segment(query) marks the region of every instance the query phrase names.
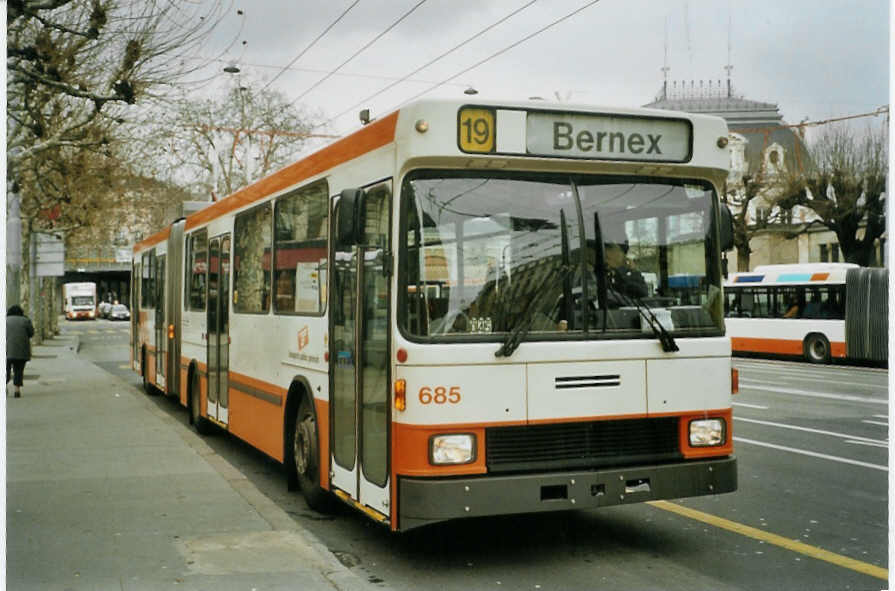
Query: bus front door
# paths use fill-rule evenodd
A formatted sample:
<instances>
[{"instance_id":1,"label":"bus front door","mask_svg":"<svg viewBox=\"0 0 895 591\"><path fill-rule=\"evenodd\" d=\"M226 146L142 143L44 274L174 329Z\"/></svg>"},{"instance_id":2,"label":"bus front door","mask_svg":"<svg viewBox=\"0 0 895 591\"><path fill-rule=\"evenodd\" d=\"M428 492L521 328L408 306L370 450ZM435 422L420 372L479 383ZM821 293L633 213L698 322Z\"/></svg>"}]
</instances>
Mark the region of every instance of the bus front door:
<instances>
[{"instance_id":1,"label":"bus front door","mask_svg":"<svg viewBox=\"0 0 895 591\"><path fill-rule=\"evenodd\" d=\"M229 380L229 310L230 236L226 234L210 240L209 247L207 320L207 417L225 426L228 422Z\"/></svg>"},{"instance_id":2,"label":"bus front door","mask_svg":"<svg viewBox=\"0 0 895 591\"><path fill-rule=\"evenodd\" d=\"M167 392L166 372L167 330L165 315L165 269L166 259L165 255L161 255L156 258L155 273L155 323L156 375L155 382L163 391Z\"/></svg>"},{"instance_id":3,"label":"bus front door","mask_svg":"<svg viewBox=\"0 0 895 591\"><path fill-rule=\"evenodd\" d=\"M385 518L390 515L390 495L388 441L389 399L389 324L388 320L389 282L387 274L388 233L390 192L385 184L368 190L366 236L361 246L335 245L332 267L332 349L330 355L333 381L331 411L332 436L331 447L332 485L349 495L354 502L372 509Z\"/></svg>"}]
</instances>

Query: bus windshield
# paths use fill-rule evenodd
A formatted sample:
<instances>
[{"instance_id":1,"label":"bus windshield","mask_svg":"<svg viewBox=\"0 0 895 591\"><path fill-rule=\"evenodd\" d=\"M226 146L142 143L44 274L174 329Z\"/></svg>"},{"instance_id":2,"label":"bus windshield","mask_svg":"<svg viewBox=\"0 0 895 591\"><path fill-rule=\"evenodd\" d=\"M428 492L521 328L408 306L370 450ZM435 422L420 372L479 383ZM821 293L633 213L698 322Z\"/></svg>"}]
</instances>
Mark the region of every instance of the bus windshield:
<instances>
[{"instance_id":1,"label":"bus windshield","mask_svg":"<svg viewBox=\"0 0 895 591\"><path fill-rule=\"evenodd\" d=\"M406 336L425 339L497 340L524 325L527 340L575 338L656 338L656 322L676 336L717 336L723 331L720 267L713 244L716 195L709 182L658 178L465 171L416 171L407 176L402 187L399 292L403 301L399 322Z\"/></svg>"}]
</instances>

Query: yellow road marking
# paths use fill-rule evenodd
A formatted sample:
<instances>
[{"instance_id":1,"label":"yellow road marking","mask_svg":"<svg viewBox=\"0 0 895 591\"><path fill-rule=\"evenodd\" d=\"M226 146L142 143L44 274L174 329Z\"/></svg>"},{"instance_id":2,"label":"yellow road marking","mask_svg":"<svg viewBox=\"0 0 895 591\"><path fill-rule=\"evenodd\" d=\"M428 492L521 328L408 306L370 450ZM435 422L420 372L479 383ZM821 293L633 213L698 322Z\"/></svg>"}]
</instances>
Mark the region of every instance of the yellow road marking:
<instances>
[{"instance_id":1,"label":"yellow road marking","mask_svg":"<svg viewBox=\"0 0 895 591\"><path fill-rule=\"evenodd\" d=\"M680 505L665 501L651 501L647 503L660 509L674 513L748 537L766 542L807 556L888 581L888 570L874 565L831 552L791 539Z\"/></svg>"},{"instance_id":2,"label":"yellow road marking","mask_svg":"<svg viewBox=\"0 0 895 591\"><path fill-rule=\"evenodd\" d=\"M118 365L119 369L132 369L130 365Z\"/></svg>"}]
</instances>

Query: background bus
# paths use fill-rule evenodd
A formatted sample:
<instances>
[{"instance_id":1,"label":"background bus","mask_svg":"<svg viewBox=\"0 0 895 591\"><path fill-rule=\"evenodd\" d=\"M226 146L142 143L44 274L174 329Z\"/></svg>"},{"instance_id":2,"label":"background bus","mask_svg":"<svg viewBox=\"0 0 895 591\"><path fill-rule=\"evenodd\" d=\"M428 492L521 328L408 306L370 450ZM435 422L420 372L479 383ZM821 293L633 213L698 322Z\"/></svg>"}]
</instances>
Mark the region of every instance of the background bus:
<instances>
[{"instance_id":1,"label":"background bus","mask_svg":"<svg viewBox=\"0 0 895 591\"><path fill-rule=\"evenodd\" d=\"M149 392L163 392L187 407L196 430L223 429L284 464L289 487L300 488L311 508L323 508L334 496L394 530L406 530L443 520L488 515L589 508L734 491L738 485L732 433L730 341L724 336L720 250L731 242L729 219L717 198L729 165L726 124L718 117L635 109L601 109L539 102L506 104L427 100L409 104L307 157L163 229L135 246L133 264L133 362ZM607 282L609 250L626 255L625 276L649 276L643 297L618 294Z\"/></svg>"},{"instance_id":2,"label":"background bus","mask_svg":"<svg viewBox=\"0 0 895 591\"><path fill-rule=\"evenodd\" d=\"M887 361L887 275L885 269L871 269L848 263L813 263L759 266L754 271L732 274L725 284L725 304L726 326L734 352L800 356L813 363L829 363L833 359L849 358L879 362Z\"/></svg>"},{"instance_id":3,"label":"background bus","mask_svg":"<svg viewBox=\"0 0 895 591\"><path fill-rule=\"evenodd\" d=\"M68 283L63 285L64 312L66 319L70 320L81 319L96 319L96 313L97 300L96 291L96 284L92 282L80 282L78 283Z\"/></svg>"}]
</instances>

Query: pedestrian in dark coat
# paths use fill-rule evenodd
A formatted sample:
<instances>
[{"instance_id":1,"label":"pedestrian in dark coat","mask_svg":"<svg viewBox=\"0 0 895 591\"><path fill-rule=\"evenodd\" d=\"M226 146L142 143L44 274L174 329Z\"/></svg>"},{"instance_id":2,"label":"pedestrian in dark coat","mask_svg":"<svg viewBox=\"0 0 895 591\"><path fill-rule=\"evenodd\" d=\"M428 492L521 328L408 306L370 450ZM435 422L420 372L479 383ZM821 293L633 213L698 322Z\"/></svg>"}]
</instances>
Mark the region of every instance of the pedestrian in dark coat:
<instances>
[{"instance_id":1,"label":"pedestrian in dark coat","mask_svg":"<svg viewBox=\"0 0 895 591\"><path fill-rule=\"evenodd\" d=\"M21 388L23 384L23 376L25 365L31 357L31 348L30 339L34 334L34 329L30 320L24 313L23 309L17 305L13 305L8 309L6 322L7 384L12 376L17 399L21 396Z\"/></svg>"}]
</instances>

